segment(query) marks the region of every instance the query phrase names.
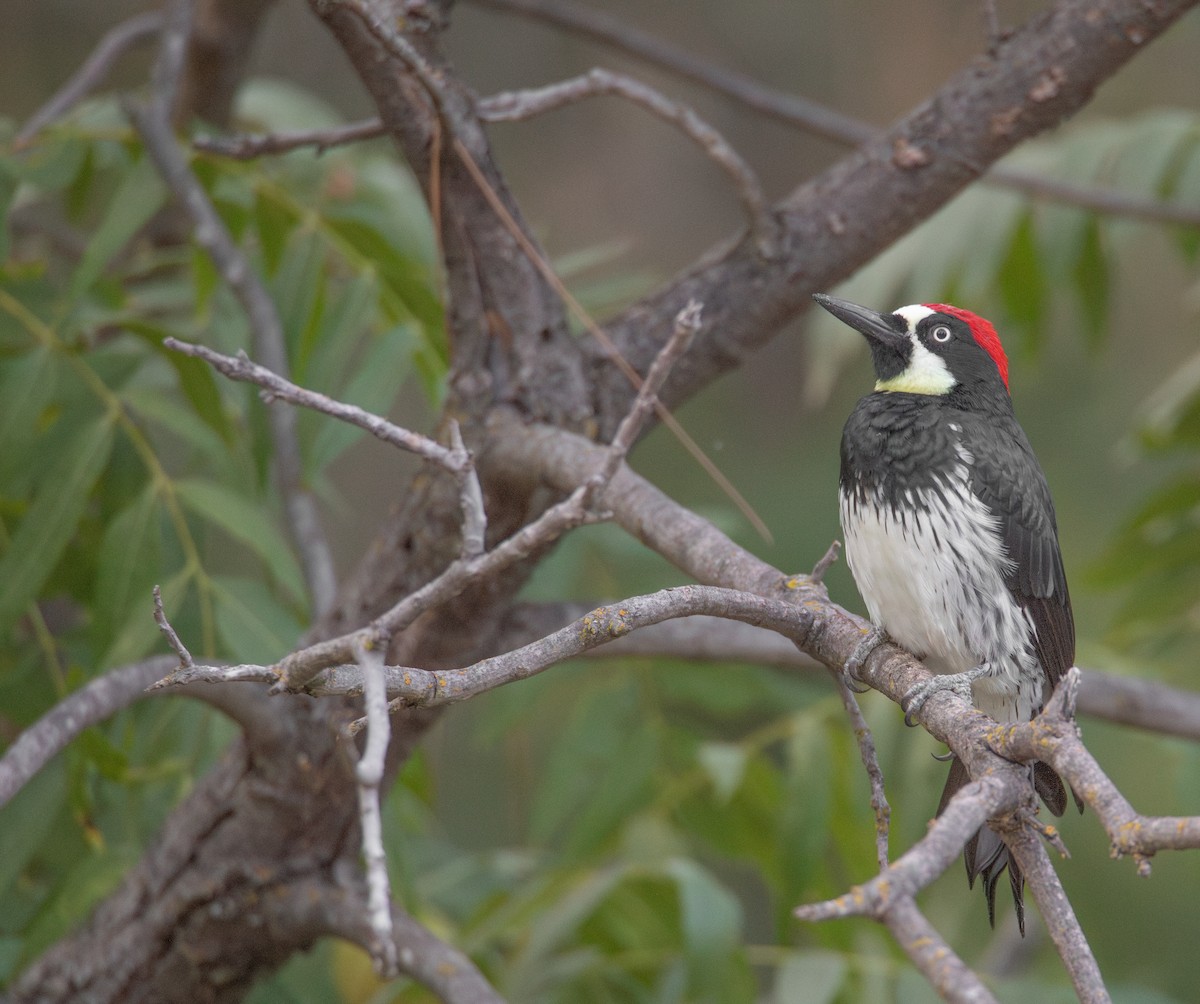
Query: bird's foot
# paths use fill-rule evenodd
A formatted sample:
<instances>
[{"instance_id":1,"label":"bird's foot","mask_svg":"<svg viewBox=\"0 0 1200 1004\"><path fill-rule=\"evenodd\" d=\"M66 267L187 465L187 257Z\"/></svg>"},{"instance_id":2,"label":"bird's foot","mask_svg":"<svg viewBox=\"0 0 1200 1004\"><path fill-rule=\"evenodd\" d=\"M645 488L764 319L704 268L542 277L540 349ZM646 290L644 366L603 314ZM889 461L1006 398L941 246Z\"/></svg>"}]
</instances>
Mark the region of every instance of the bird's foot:
<instances>
[{"instance_id":1,"label":"bird's foot","mask_svg":"<svg viewBox=\"0 0 1200 1004\"><path fill-rule=\"evenodd\" d=\"M905 724L910 727L917 725L913 717L930 697L941 691L950 691L957 694L969 703L974 703L971 685L974 681L991 673L990 667L984 664L962 673L935 676L930 680L912 687L904 696L901 701Z\"/></svg>"},{"instance_id":2,"label":"bird's foot","mask_svg":"<svg viewBox=\"0 0 1200 1004\"><path fill-rule=\"evenodd\" d=\"M871 688L864 686L860 686L861 680L860 672L866 661L876 648L890 640L884 628L873 624L870 629L860 640L853 651L844 664L842 674L846 686L855 693L866 693Z\"/></svg>"}]
</instances>

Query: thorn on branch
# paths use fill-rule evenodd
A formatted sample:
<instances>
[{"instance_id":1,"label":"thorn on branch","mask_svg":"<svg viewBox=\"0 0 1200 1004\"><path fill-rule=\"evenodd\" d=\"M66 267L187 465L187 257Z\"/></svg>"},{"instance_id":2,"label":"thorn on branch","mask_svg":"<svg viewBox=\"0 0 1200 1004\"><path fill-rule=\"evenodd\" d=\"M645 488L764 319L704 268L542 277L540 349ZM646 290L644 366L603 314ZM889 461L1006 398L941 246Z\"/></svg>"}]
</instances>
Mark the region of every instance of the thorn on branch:
<instances>
[{"instance_id":1,"label":"thorn on branch","mask_svg":"<svg viewBox=\"0 0 1200 1004\"><path fill-rule=\"evenodd\" d=\"M823 583L824 577L828 570L839 558L841 546L841 542L835 539L830 545L823 557L815 564L809 577L810 581L816 584Z\"/></svg>"},{"instance_id":2,"label":"thorn on branch","mask_svg":"<svg viewBox=\"0 0 1200 1004\"><path fill-rule=\"evenodd\" d=\"M471 559L484 553L485 547L487 521L480 482L470 454L465 446L458 422L452 419L450 423L450 434L452 450L460 466L456 476L459 482L460 502L463 520L461 534L461 559Z\"/></svg>"}]
</instances>

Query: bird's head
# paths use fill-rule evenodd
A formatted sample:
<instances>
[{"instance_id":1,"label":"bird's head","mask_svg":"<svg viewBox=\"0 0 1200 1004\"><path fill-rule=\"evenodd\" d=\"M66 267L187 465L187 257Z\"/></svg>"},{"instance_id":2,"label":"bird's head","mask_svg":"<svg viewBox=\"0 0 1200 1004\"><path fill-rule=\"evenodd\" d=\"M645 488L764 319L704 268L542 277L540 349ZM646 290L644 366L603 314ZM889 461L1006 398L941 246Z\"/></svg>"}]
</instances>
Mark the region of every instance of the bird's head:
<instances>
[{"instance_id":1,"label":"bird's head","mask_svg":"<svg viewBox=\"0 0 1200 1004\"><path fill-rule=\"evenodd\" d=\"M814 300L836 317L865 336L868 340L877 377L876 390L944 396L958 387L969 388L988 386L1008 392L1008 360L993 326L986 320L966 310L945 304L918 304L902 307L890 313L883 313L825 294L814 294Z\"/></svg>"}]
</instances>

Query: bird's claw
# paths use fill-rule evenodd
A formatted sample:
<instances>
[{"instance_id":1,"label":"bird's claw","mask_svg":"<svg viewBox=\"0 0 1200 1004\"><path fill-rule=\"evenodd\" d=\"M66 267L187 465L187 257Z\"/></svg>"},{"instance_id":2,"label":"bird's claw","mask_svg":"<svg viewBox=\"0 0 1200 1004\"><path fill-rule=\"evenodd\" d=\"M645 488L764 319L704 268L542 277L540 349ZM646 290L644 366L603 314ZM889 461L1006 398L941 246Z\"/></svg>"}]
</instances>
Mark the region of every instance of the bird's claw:
<instances>
[{"instance_id":1,"label":"bird's claw","mask_svg":"<svg viewBox=\"0 0 1200 1004\"><path fill-rule=\"evenodd\" d=\"M917 724L913 716L917 714L930 697L941 691L951 691L972 705L974 700L971 685L973 681L989 673L989 668L984 664L966 672L936 677L916 685L906 692L900 702L906 726L913 727Z\"/></svg>"},{"instance_id":2,"label":"bird's claw","mask_svg":"<svg viewBox=\"0 0 1200 1004\"><path fill-rule=\"evenodd\" d=\"M870 629L860 640L853 651L844 664L842 674L843 680L848 689L856 693L866 693L870 688L866 686L858 686L861 682L860 672L866 661L877 647L889 640L885 630L874 624Z\"/></svg>"}]
</instances>

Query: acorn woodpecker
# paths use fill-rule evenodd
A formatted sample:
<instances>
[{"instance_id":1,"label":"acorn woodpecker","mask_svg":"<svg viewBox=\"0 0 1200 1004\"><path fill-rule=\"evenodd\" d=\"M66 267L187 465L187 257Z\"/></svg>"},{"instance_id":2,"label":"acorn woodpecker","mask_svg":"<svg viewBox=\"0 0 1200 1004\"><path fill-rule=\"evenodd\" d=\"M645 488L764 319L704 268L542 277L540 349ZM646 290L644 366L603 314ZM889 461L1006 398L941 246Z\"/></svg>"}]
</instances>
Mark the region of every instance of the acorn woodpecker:
<instances>
[{"instance_id":1,"label":"acorn woodpecker","mask_svg":"<svg viewBox=\"0 0 1200 1004\"><path fill-rule=\"evenodd\" d=\"M970 312L944 304L918 304L883 313L819 293L815 302L867 338L877 378L874 392L861 399L845 425L841 445L840 512L848 564L875 626L846 664L851 675L887 636L924 662L938 676L904 695L905 722L931 695L942 689L955 689L998 722L1028 720L1041 710L1061 676L1074 664L1074 624L1049 487L1013 409L1008 387L1008 361L993 325ZM996 882L1007 866L1022 935L1024 931L1023 877L1002 841L990 828L981 829L966 845L964 856L970 885L981 875L992 924ZM1046 764L1036 763L1030 772L1035 789L1055 816L1063 813L1067 797L1061 780ZM938 810L970 779L962 763L954 758Z\"/></svg>"}]
</instances>

